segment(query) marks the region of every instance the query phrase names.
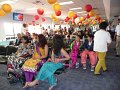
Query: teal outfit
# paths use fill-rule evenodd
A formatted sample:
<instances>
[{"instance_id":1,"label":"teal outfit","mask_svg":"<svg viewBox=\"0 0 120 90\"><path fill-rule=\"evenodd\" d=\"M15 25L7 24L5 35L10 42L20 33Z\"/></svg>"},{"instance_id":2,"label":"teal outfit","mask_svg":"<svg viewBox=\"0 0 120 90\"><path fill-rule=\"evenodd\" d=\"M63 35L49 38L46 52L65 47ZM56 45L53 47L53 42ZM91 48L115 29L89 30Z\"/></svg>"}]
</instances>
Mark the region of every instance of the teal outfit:
<instances>
[{"instance_id":1,"label":"teal outfit","mask_svg":"<svg viewBox=\"0 0 120 90\"><path fill-rule=\"evenodd\" d=\"M63 67L63 64L59 62L60 63L49 62L45 62L47 63L44 63L39 72L36 78L38 80L44 81L44 80L48 79L48 81L50 85L50 86L55 85L56 81L55 77L54 76L55 71L58 69Z\"/></svg>"}]
</instances>

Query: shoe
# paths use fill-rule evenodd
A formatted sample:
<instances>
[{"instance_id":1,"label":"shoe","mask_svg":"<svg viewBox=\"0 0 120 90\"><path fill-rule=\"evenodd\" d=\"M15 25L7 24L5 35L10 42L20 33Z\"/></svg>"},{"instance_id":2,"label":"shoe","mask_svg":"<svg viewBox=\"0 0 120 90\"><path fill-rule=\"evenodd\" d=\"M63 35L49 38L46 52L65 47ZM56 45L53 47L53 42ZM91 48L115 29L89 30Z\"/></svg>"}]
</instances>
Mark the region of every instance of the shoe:
<instances>
[{"instance_id":1,"label":"shoe","mask_svg":"<svg viewBox=\"0 0 120 90\"><path fill-rule=\"evenodd\" d=\"M93 72L94 71L94 67L91 67L91 71Z\"/></svg>"},{"instance_id":2,"label":"shoe","mask_svg":"<svg viewBox=\"0 0 120 90\"><path fill-rule=\"evenodd\" d=\"M48 90L52 90L57 84L58 83L58 79L56 77L56 83L54 85L50 86Z\"/></svg>"},{"instance_id":3,"label":"shoe","mask_svg":"<svg viewBox=\"0 0 120 90\"><path fill-rule=\"evenodd\" d=\"M107 68L106 70L103 70L103 72L108 72Z\"/></svg>"},{"instance_id":4,"label":"shoe","mask_svg":"<svg viewBox=\"0 0 120 90\"><path fill-rule=\"evenodd\" d=\"M49 90L52 90L57 84L56 82L55 84L49 87Z\"/></svg>"},{"instance_id":5,"label":"shoe","mask_svg":"<svg viewBox=\"0 0 120 90\"><path fill-rule=\"evenodd\" d=\"M99 74L94 74L94 76L101 76L100 72Z\"/></svg>"},{"instance_id":6,"label":"shoe","mask_svg":"<svg viewBox=\"0 0 120 90\"><path fill-rule=\"evenodd\" d=\"M83 70L86 70L87 69L86 66L83 66Z\"/></svg>"},{"instance_id":7,"label":"shoe","mask_svg":"<svg viewBox=\"0 0 120 90\"><path fill-rule=\"evenodd\" d=\"M120 57L120 55L116 55L116 57Z\"/></svg>"}]
</instances>

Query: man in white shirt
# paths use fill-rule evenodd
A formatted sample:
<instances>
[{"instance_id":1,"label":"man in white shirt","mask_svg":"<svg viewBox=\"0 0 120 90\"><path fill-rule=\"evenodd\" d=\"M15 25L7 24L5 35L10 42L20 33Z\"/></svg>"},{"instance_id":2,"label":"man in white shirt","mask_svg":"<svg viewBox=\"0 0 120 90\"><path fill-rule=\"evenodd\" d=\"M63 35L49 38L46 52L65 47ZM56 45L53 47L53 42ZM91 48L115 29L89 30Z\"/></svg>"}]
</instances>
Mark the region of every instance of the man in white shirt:
<instances>
[{"instance_id":1,"label":"man in white shirt","mask_svg":"<svg viewBox=\"0 0 120 90\"><path fill-rule=\"evenodd\" d=\"M118 19L118 25L117 25L115 30L116 34L116 50L117 54L116 57L120 57L120 19Z\"/></svg>"},{"instance_id":2,"label":"man in white shirt","mask_svg":"<svg viewBox=\"0 0 120 90\"><path fill-rule=\"evenodd\" d=\"M102 22L102 24L101 22L99 26L100 30L95 33L94 38L94 50L96 53L98 57L98 62L95 68L95 73L93 74L98 75L100 75L100 70L102 67L103 71L104 71L108 70L107 69L105 62L106 53L108 49L107 47L109 46L107 45L111 43L111 38L109 32L106 31L106 29L108 25L108 23L106 22Z\"/></svg>"}]
</instances>

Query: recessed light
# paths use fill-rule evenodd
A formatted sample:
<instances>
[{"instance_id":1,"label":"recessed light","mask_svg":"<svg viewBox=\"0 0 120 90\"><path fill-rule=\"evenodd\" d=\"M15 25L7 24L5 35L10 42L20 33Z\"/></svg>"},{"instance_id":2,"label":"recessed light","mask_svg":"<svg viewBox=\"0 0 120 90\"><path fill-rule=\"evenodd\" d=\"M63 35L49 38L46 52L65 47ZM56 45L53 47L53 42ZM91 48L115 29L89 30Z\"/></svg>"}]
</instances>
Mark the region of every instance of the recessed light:
<instances>
[{"instance_id":1,"label":"recessed light","mask_svg":"<svg viewBox=\"0 0 120 90\"><path fill-rule=\"evenodd\" d=\"M68 10L78 10L83 8L81 7L77 7L79 8L72 8Z\"/></svg>"},{"instance_id":2,"label":"recessed light","mask_svg":"<svg viewBox=\"0 0 120 90\"><path fill-rule=\"evenodd\" d=\"M25 9L28 10L35 10L39 8L27 8L29 9Z\"/></svg>"},{"instance_id":3,"label":"recessed light","mask_svg":"<svg viewBox=\"0 0 120 90\"><path fill-rule=\"evenodd\" d=\"M16 2L12 1L2 1L1 3L0 1L0 5L5 4L12 4Z\"/></svg>"},{"instance_id":4,"label":"recessed light","mask_svg":"<svg viewBox=\"0 0 120 90\"><path fill-rule=\"evenodd\" d=\"M75 2L71 1L67 1L69 2L61 2L58 4L63 5L73 4Z\"/></svg>"},{"instance_id":5,"label":"recessed light","mask_svg":"<svg viewBox=\"0 0 120 90\"><path fill-rule=\"evenodd\" d=\"M82 11L80 12L76 12L79 13L86 13L86 11Z\"/></svg>"}]
</instances>

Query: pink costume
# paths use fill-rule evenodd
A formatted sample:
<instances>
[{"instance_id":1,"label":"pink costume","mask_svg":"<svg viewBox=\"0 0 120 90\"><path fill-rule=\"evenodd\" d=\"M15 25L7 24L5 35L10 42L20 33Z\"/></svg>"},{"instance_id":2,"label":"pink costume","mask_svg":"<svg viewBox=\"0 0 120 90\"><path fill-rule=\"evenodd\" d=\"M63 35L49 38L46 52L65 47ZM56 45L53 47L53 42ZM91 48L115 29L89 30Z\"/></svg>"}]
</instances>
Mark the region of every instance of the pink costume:
<instances>
[{"instance_id":1,"label":"pink costume","mask_svg":"<svg viewBox=\"0 0 120 90\"><path fill-rule=\"evenodd\" d=\"M71 51L70 56L72 60L72 67L74 67L77 61L77 57L81 43L80 45L80 42L77 43L75 40L73 43L72 41L71 47Z\"/></svg>"}]
</instances>

